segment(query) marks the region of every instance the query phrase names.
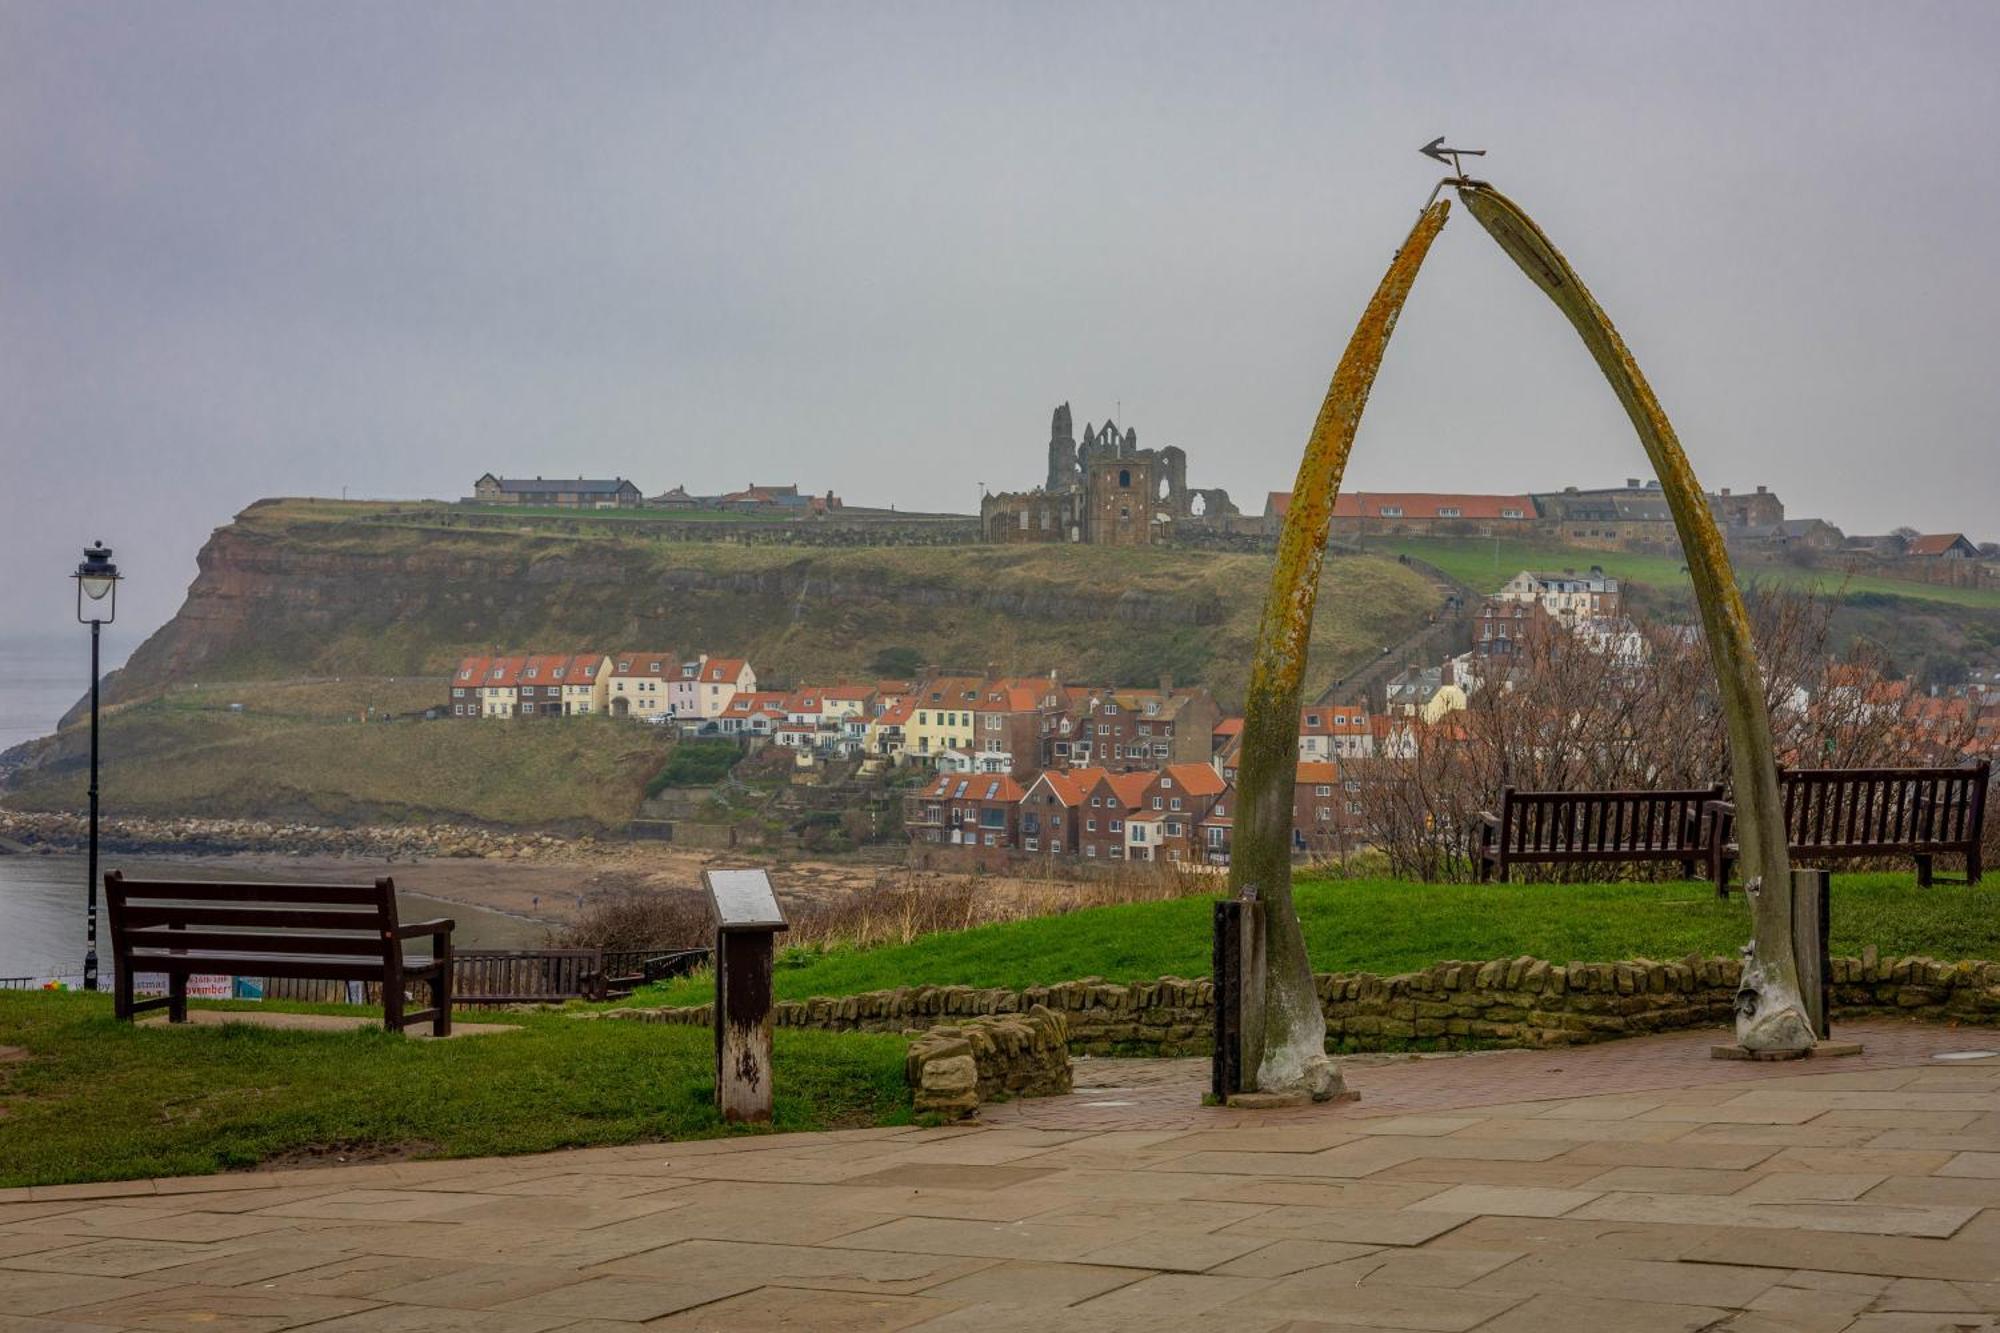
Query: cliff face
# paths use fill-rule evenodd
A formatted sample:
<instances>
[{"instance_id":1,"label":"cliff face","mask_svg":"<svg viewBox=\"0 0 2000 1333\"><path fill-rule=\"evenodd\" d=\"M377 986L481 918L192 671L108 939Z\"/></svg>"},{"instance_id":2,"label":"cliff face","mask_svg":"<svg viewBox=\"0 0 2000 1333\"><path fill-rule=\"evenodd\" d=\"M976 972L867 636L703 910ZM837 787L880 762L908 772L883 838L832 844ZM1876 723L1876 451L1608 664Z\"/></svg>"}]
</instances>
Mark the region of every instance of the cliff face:
<instances>
[{"instance_id":1,"label":"cliff face","mask_svg":"<svg viewBox=\"0 0 2000 1333\"><path fill-rule=\"evenodd\" d=\"M831 548L649 540L640 532L590 535L451 527L448 512L403 514L367 506L263 501L214 534L199 556L199 573L179 614L137 650L110 687L112 699L141 698L173 683L349 675L443 675L464 652L637 648L749 656L760 671L781 677L861 675L884 647L913 647L925 662L1026 672L1058 668L1069 678L1137 682L1165 673L1207 683L1227 702L1239 696L1268 571L1266 556L1198 552L968 546ZM1435 593L1422 579L1387 560L1332 560L1315 641L1323 678L1396 640L1434 606Z\"/></svg>"}]
</instances>

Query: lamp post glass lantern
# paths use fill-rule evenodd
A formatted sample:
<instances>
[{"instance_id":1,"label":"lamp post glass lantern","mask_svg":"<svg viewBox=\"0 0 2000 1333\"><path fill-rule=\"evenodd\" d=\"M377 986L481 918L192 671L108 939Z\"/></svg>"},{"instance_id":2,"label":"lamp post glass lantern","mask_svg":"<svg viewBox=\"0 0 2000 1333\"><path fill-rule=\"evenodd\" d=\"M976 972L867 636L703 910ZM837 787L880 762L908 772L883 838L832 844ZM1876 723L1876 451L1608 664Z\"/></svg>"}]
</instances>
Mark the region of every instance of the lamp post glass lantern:
<instances>
[{"instance_id":1,"label":"lamp post glass lantern","mask_svg":"<svg viewBox=\"0 0 2000 1333\"><path fill-rule=\"evenodd\" d=\"M77 586L77 620L91 626L91 703L88 855L87 864L87 946L83 981L85 990L98 990L97 919L98 820L99 814L99 698L101 626L115 619L116 587L121 578L109 550L101 541L85 550L84 557L73 576Z\"/></svg>"}]
</instances>

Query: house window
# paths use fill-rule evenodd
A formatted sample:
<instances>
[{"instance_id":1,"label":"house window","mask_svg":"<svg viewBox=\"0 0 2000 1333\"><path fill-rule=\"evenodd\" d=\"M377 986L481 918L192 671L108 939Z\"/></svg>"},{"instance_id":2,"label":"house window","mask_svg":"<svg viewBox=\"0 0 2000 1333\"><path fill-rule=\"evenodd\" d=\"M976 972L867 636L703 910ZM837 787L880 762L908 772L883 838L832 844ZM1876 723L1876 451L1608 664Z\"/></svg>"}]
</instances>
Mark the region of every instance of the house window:
<instances>
[{"instance_id":1,"label":"house window","mask_svg":"<svg viewBox=\"0 0 2000 1333\"><path fill-rule=\"evenodd\" d=\"M1166 824L1166 832L1169 837L1177 837L1181 836L1182 830L1182 825L1176 821L1171 821Z\"/></svg>"},{"instance_id":2,"label":"house window","mask_svg":"<svg viewBox=\"0 0 2000 1333\"><path fill-rule=\"evenodd\" d=\"M461 688L454 688L452 692L454 698L463 698L465 691Z\"/></svg>"},{"instance_id":3,"label":"house window","mask_svg":"<svg viewBox=\"0 0 2000 1333\"><path fill-rule=\"evenodd\" d=\"M1096 818L1089 818L1086 822L1086 830L1090 832L1096 832L1098 825Z\"/></svg>"},{"instance_id":4,"label":"house window","mask_svg":"<svg viewBox=\"0 0 2000 1333\"><path fill-rule=\"evenodd\" d=\"M1142 824L1136 824L1132 826L1131 835L1131 840L1136 843L1142 843L1146 841L1146 826Z\"/></svg>"},{"instance_id":5,"label":"house window","mask_svg":"<svg viewBox=\"0 0 2000 1333\"><path fill-rule=\"evenodd\" d=\"M1325 797L1331 795L1331 785L1318 785L1315 789L1315 795L1319 797Z\"/></svg>"},{"instance_id":6,"label":"house window","mask_svg":"<svg viewBox=\"0 0 2000 1333\"><path fill-rule=\"evenodd\" d=\"M1182 799L1177 796L1170 799L1170 809L1174 811L1180 811L1182 808Z\"/></svg>"},{"instance_id":7,"label":"house window","mask_svg":"<svg viewBox=\"0 0 2000 1333\"><path fill-rule=\"evenodd\" d=\"M1123 832L1123 821L1118 819L1109 820L1108 829L1109 833L1116 834Z\"/></svg>"},{"instance_id":8,"label":"house window","mask_svg":"<svg viewBox=\"0 0 2000 1333\"><path fill-rule=\"evenodd\" d=\"M1401 518L1404 512L1400 506L1385 506L1379 508L1379 516L1386 518Z\"/></svg>"},{"instance_id":9,"label":"house window","mask_svg":"<svg viewBox=\"0 0 2000 1333\"><path fill-rule=\"evenodd\" d=\"M1524 517L1524 513L1519 507L1503 507L1501 511L1501 516L1506 519L1520 519Z\"/></svg>"},{"instance_id":10,"label":"house window","mask_svg":"<svg viewBox=\"0 0 2000 1333\"><path fill-rule=\"evenodd\" d=\"M1441 518L1457 518L1462 517L1462 509L1454 506L1440 506L1436 515Z\"/></svg>"},{"instance_id":11,"label":"house window","mask_svg":"<svg viewBox=\"0 0 2000 1333\"><path fill-rule=\"evenodd\" d=\"M1026 851L1034 852L1039 850L1039 840L1034 837L1029 837L1025 839L1024 847Z\"/></svg>"},{"instance_id":12,"label":"house window","mask_svg":"<svg viewBox=\"0 0 2000 1333\"><path fill-rule=\"evenodd\" d=\"M1091 858L1097 857L1098 853L1098 849L1095 844L1091 844L1086 847L1086 855Z\"/></svg>"}]
</instances>

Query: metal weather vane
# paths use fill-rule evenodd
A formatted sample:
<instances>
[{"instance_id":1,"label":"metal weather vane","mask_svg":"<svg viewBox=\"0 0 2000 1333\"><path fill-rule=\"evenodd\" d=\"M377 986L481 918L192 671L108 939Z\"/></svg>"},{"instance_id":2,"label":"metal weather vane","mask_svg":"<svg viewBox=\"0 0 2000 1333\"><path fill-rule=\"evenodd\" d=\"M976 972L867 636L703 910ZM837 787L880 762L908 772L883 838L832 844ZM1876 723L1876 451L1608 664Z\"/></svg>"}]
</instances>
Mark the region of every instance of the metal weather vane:
<instances>
[{"instance_id":1,"label":"metal weather vane","mask_svg":"<svg viewBox=\"0 0 2000 1333\"><path fill-rule=\"evenodd\" d=\"M1480 150L1448 147L1444 143L1444 136L1440 135L1418 150L1442 164L1450 165L1456 178L1463 179L1465 174L1459 161L1460 156L1484 156L1487 150Z\"/></svg>"}]
</instances>

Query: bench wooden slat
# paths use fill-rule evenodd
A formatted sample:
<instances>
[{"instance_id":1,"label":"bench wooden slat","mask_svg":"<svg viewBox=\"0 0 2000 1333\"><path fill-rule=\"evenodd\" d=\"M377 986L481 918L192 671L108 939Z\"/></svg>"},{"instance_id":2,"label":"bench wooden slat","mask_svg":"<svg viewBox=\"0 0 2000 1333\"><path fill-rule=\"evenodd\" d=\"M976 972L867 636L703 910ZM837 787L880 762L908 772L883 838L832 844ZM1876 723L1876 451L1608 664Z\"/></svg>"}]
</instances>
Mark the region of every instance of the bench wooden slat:
<instances>
[{"instance_id":1,"label":"bench wooden slat","mask_svg":"<svg viewBox=\"0 0 2000 1333\"><path fill-rule=\"evenodd\" d=\"M115 893L121 903L141 899L180 899L213 903L241 902L373 906L380 902L380 890L375 886L302 885L256 882L203 883L186 881L145 881L123 880L115 888L107 881L107 898Z\"/></svg>"},{"instance_id":2,"label":"bench wooden slat","mask_svg":"<svg viewBox=\"0 0 2000 1333\"><path fill-rule=\"evenodd\" d=\"M381 917L377 911L356 909L179 905L127 904L123 916L129 929L146 929L169 925L282 928L325 931L352 930L379 933Z\"/></svg>"},{"instance_id":3,"label":"bench wooden slat","mask_svg":"<svg viewBox=\"0 0 2000 1333\"><path fill-rule=\"evenodd\" d=\"M135 972L191 975L259 976L303 979L346 980L386 983L391 970L378 960L212 953L171 956L144 954L134 956L131 966ZM406 963L394 969L398 977L425 977L439 970L439 963Z\"/></svg>"},{"instance_id":4,"label":"bench wooden slat","mask_svg":"<svg viewBox=\"0 0 2000 1333\"><path fill-rule=\"evenodd\" d=\"M125 937L128 948L181 952L226 951L255 955L259 953L282 954L349 955L382 959L385 942L380 932L370 935L289 932L285 934L202 930L198 931L158 928L127 931Z\"/></svg>"}]
</instances>

